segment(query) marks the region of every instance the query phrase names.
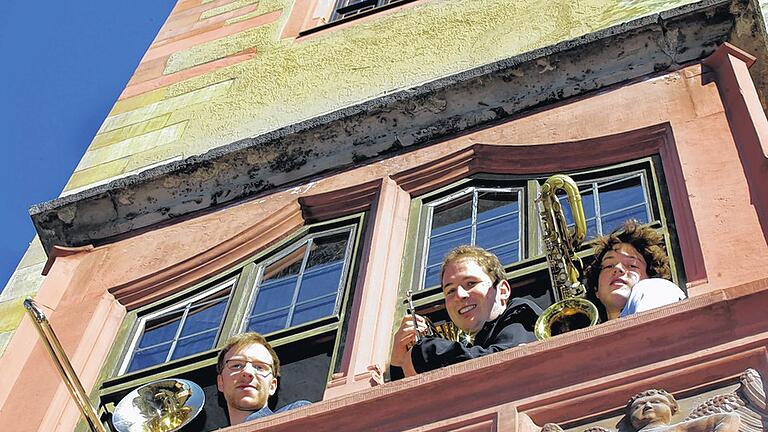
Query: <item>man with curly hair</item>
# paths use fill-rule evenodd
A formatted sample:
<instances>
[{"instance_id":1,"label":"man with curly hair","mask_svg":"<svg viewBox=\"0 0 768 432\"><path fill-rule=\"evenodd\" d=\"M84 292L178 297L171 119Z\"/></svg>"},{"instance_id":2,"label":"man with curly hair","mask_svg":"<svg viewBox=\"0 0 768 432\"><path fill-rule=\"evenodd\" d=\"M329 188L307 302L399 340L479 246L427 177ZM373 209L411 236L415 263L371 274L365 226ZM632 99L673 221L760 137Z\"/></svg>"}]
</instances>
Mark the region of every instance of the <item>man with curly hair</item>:
<instances>
[{"instance_id":1,"label":"man with curly hair","mask_svg":"<svg viewBox=\"0 0 768 432\"><path fill-rule=\"evenodd\" d=\"M605 236L598 238L595 250L595 261L587 271L588 285L594 290L594 294L605 309L606 318L610 320L670 304L685 298L685 294L669 280L671 277L668 257L665 251L663 237L653 229L634 220L624 222L622 227Z\"/></svg>"}]
</instances>

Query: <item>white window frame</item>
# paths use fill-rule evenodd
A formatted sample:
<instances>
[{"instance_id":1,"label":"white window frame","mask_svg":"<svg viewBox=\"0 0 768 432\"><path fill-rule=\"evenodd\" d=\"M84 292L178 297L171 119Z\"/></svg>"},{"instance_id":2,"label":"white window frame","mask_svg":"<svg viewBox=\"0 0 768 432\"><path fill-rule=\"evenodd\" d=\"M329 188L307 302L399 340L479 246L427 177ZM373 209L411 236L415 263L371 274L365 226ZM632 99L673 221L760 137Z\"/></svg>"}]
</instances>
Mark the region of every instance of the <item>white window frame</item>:
<instances>
[{"instance_id":1,"label":"white window frame","mask_svg":"<svg viewBox=\"0 0 768 432\"><path fill-rule=\"evenodd\" d=\"M250 291L246 311L238 328L239 332L246 331L252 310L260 289L264 272L267 267L292 253L306 244L311 245L312 240L316 238L330 236L348 231L347 243L344 254L343 267L336 293L336 298L332 315L297 325L301 326L310 326L314 323L327 319L332 316L339 317L344 290L350 269L351 261L357 230L357 225L348 225L339 228L307 234L296 240L272 257L258 264L257 276ZM297 284L301 283L303 278L308 256L311 251L311 247L307 247L298 276ZM296 300L297 290L291 303L290 312L291 316L296 306ZM267 335L293 328L298 326L289 326L267 334Z\"/></svg>"},{"instance_id":2,"label":"white window frame","mask_svg":"<svg viewBox=\"0 0 768 432\"><path fill-rule=\"evenodd\" d=\"M434 209L441 205L460 198L468 194L472 194L472 220L471 225L476 228L471 230L471 234L470 241L474 246L476 238L477 215L478 195L483 192L498 193L517 193L518 211L518 218L520 222L518 225L518 260L514 262L520 261L525 246L525 240L523 237L524 228L523 213L522 209L524 205L523 199L524 187L484 187L470 186L433 201L423 204L427 208L426 221L425 219L426 229L421 253L421 263L419 273L419 282L417 291L428 289L425 284L427 269L428 254L431 241L431 235Z\"/></svg>"},{"instance_id":3,"label":"white window frame","mask_svg":"<svg viewBox=\"0 0 768 432\"><path fill-rule=\"evenodd\" d=\"M174 312L178 310L185 310L182 316L181 321L174 337L171 348L164 362L148 367L151 368L169 362L175 348L176 343L183 328L189 308L197 301L205 298L225 289L230 288L230 293L225 304L225 311L222 317L222 323L220 323L214 340L218 341L222 331L223 323L226 318L238 277L234 276L227 279L206 290L195 295L156 311L145 315L138 319L131 341L119 369L118 376L126 374L129 366L134 357L135 351L141 337L144 333L146 322L160 316Z\"/></svg>"}]
</instances>

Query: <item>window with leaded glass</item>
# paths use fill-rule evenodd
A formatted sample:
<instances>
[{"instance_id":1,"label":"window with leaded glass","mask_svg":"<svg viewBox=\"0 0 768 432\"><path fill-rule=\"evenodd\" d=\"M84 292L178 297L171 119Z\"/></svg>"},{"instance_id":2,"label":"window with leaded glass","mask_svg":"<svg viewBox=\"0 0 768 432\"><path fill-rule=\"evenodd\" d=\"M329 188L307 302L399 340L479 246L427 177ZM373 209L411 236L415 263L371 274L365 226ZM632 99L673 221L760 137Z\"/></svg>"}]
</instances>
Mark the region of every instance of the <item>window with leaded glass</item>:
<instances>
[{"instance_id":1,"label":"window with leaded glass","mask_svg":"<svg viewBox=\"0 0 768 432\"><path fill-rule=\"evenodd\" d=\"M296 243L273 259L261 266L258 280L255 287L252 304L244 324L244 330L267 334L280 330L304 324L338 314L345 280L354 233L352 227L307 237Z\"/></svg>"},{"instance_id":2,"label":"window with leaded glass","mask_svg":"<svg viewBox=\"0 0 768 432\"><path fill-rule=\"evenodd\" d=\"M181 358L212 349L215 345L225 314L235 280L232 278L201 294L182 302L148 315L140 319L131 355L127 357L121 371L128 373Z\"/></svg>"},{"instance_id":3,"label":"window with leaded glass","mask_svg":"<svg viewBox=\"0 0 768 432\"><path fill-rule=\"evenodd\" d=\"M330 378L342 370L341 352L346 340L346 332L354 289L353 276L365 213L358 213L307 226L215 276L159 301L129 311L105 370L106 378L100 389L100 406L108 412L130 391L153 380L172 377L192 380L199 384L209 396L217 393L216 359L218 351L229 337L245 331L256 331L264 335L277 353L284 373L280 381L280 390L270 403L279 408L298 399L321 401ZM216 430L228 425L227 414L216 398L210 397L205 402L204 430Z\"/></svg>"},{"instance_id":4,"label":"window with leaded glass","mask_svg":"<svg viewBox=\"0 0 768 432\"><path fill-rule=\"evenodd\" d=\"M337 0L331 19L332 22L347 18L358 16L362 14L389 6L407 2L413 0Z\"/></svg>"},{"instance_id":5,"label":"window with leaded glass","mask_svg":"<svg viewBox=\"0 0 768 432\"><path fill-rule=\"evenodd\" d=\"M607 234L622 225L625 220L635 219L642 223L648 223L653 220L648 186L645 172L639 171L609 177L577 182L581 196L587 225L587 241L601 235ZM566 219L570 225L573 220L571 211L564 193L558 195L563 207Z\"/></svg>"},{"instance_id":6,"label":"window with leaded glass","mask_svg":"<svg viewBox=\"0 0 768 432\"><path fill-rule=\"evenodd\" d=\"M402 289L413 289L415 297L426 302L442 300L439 285L440 269L444 256L456 246L466 244L480 246L496 254L511 276L522 286L549 284L544 253L539 237L539 218L535 203L539 187L552 173L533 176L479 175L428 193L414 200L416 212L412 214L412 232L417 235L407 241L414 252L413 265L404 275ZM580 191L587 224L587 238L580 249L583 256L590 247L589 242L598 236L607 234L619 227L628 219L635 219L644 224L650 224L666 234L671 245L674 234L667 231L667 217L663 202L664 194L653 159L647 158L640 161L630 162L616 166L568 173L577 183ZM566 221L572 225L572 214L564 191L558 193ZM543 307L550 303L545 292L529 293Z\"/></svg>"},{"instance_id":7,"label":"window with leaded glass","mask_svg":"<svg viewBox=\"0 0 768 432\"><path fill-rule=\"evenodd\" d=\"M149 306L139 313L129 346L119 369L119 374L128 374L181 359L211 350L232 334L247 331L255 331L267 336L289 329L290 341L295 340L302 331L320 326L325 330L333 332L339 327L352 264L352 257L358 231L356 223L323 230L309 231L288 241L254 262L245 263L218 281L192 289L188 295L179 294L180 299L167 301L165 305Z\"/></svg>"},{"instance_id":8,"label":"window with leaded glass","mask_svg":"<svg viewBox=\"0 0 768 432\"><path fill-rule=\"evenodd\" d=\"M492 188L470 187L459 192L427 204L429 223L430 228L427 235L424 248L425 264L423 269L422 286L433 286L439 284L440 270L443 258L450 250L459 245L467 244L480 246L495 253L504 264L511 264L521 259L521 236L522 230L520 212L520 204L522 192L521 188Z\"/></svg>"}]
</instances>

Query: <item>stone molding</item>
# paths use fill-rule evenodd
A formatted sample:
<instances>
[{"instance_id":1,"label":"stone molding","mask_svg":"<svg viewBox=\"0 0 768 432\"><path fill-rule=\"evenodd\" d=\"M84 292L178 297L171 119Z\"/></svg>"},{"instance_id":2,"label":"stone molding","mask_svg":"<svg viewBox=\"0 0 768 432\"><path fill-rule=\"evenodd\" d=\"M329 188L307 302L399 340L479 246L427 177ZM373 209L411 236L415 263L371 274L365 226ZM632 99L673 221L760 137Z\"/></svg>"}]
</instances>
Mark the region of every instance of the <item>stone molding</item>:
<instances>
[{"instance_id":1,"label":"stone molding","mask_svg":"<svg viewBox=\"0 0 768 432\"><path fill-rule=\"evenodd\" d=\"M381 179L347 188L299 198L250 227L224 241L181 262L174 263L140 278L112 287L108 290L128 311L171 295L235 266L277 241L305 225L368 210L377 198L381 183ZM70 250L65 248L58 247L53 250Z\"/></svg>"},{"instance_id":2,"label":"stone molding","mask_svg":"<svg viewBox=\"0 0 768 432\"><path fill-rule=\"evenodd\" d=\"M681 253L684 259L686 276L689 285L696 285L705 282L707 278L701 247L680 161L670 123L665 123L636 130L584 140L540 145L519 145L511 146L478 144L445 156L430 163L401 172L390 176L398 185L413 196L418 196L456 181L478 173L498 174L539 174L545 172L574 170L619 163L656 154L660 155L674 214Z\"/></svg>"}]
</instances>

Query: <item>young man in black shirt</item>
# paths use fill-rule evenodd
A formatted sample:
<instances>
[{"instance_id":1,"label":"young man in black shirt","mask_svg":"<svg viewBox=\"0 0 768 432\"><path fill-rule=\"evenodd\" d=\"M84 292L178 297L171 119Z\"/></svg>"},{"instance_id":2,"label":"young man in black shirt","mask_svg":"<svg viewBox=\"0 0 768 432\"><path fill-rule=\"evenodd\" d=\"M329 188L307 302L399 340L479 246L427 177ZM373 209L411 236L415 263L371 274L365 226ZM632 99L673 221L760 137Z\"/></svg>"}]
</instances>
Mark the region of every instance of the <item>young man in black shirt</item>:
<instances>
[{"instance_id":1,"label":"young man in black shirt","mask_svg":"<svg viewBox=\"0 0 768 432\"><path fill-rule=\"evenodd\" d=\"M391 368L390 373L393 379L408 376L508 349L523 343L535 341L533 327L542 309L527 299L511 298L510 284L505 280L503 267L495 255L481 248L473 246L458 246L445 257L441 273L441 284L448 314L457 327L473 336L473 343L467 344L434 337L423 337L417 343L416 324L422 334L427 328L426 321L420 315L405 315L395 336L390 360Z\"/></svg>"}]
</instances>

